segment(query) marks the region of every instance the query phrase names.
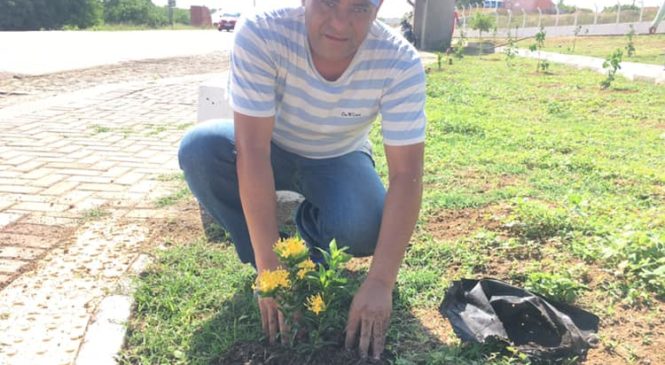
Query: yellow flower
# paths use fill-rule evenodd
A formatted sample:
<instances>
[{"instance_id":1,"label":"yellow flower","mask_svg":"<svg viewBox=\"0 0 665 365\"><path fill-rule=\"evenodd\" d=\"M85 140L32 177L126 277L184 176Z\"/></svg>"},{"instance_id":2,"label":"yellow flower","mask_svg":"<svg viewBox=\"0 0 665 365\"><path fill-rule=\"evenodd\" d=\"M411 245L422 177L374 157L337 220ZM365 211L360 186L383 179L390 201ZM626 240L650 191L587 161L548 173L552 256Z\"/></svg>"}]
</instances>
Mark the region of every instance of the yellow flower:
<instances>
[{"instance_id":1,"label":"yellow flower","mask_svg":"<svg viewBox=\"0 0 665 365\"><path fill-rule=\"evenodd\" d=\"M267 270L260 273L255 282L254 289L258 291L260 295L265 296L271 296L277 289L282 288L287 288L291 285L288 275L289 277L288 271L281 269L275 270Z\"/></svg>"},{"instance_id":2,"label":"yellow flower","mask_svg":"<svg viewBox=\"0 0 665 365\"><path fill-rule=\"evenodd\" d=\"M315 263L310 259L307 259L307 260L300 263L296 266L300 269L297 273L297 277L302 280L307 274L308 273L314 271L316 267Z\"/></svg>"},{"instance_id":3,"label":"yellow flower","mask_svg":"<svg viewBox=\"0 0 665 365\"><path fill-rule=\"evenodd\" d=\"M307 299L307 308L312 312L318 315L326 310L326 305L321 294L320 293L315 295L311 296Z\"/></svg>"},{"instance_id":4,"label":"yellow flower","mask_svg":"<svg viewBox=\"0 0 665 365\"><path fill-rule=\"evenodd\" d=\"M309 252L308 248L303 240L295 237L290 237L292 238L282 239L275 244L274 251L282 260L286 260L292 262L298 262L304 259L309 256Z\"/></svg>"}]
</instances>

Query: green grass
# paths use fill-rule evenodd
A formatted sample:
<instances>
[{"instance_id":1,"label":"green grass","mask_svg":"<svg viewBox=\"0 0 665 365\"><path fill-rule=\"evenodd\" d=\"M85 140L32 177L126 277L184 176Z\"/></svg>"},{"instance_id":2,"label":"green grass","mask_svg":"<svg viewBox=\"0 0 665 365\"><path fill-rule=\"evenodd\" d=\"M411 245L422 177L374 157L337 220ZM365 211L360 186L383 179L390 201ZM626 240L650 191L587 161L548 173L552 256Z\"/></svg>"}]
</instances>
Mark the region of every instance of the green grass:
<instances>
[{"instance_id":1,"label":"green grass","mask_svg":"<svg viewBox=\"0 0 665 365\"><path fill-rule=\"evenodd\" d=\"M449 329L443 336L433 334L424 324L446 323L436 311L450 282L460 278L495 277L559 300L572 302L601 316L602 362L617 363L629 359L650 358L653 364L663 360L654 347L647 347L658 334L644 328L660 328L665 288L665 119L660 101L665 100L665 87L631 82L619 77L608 91L599 88L603 75L552 64L548 74L535 74L535 60L515 59L513 68L506 65L502 54L482 57L468 57L429 75L427 89L428 140L426 149L425 186L422 212L412 243L402 264L394 297L394 310L387 345L387 354L393 364L444 364L525 363L519 355L502 355L485 346L462 346ZM252 270L240 265L232 249L198 242L168 249L138 282L137 309L128 334L128 344L121 357L124 364L206 364L219 357L235 342L261 338L257 309L251 294ZM488 219L472 221L464 234L455 237L437 229L433 219L473 211ZM387 171L378 127L371 134L379 173L385 180ZM620 318L634 315L635 335L615 336L626 324ZM488 224L495 215L501 224Z\"/></svg>"},{"instance_id":2,"label":"green grass","mask_svg":"<svg viewBox=\"0 0 665 365\"><path fill-rule=\"evenodd\" d=\"M191 197L191 193L188 187L183 182L179 182L179 186L177 190L173 193L160 198L155 201L155 205L159 208L163 208L169 206L171 206L183 200L188 197Z\"/></svg>"},{"instance_id":3,"label":"green grass","mask_svg":"<svg viewBox=\"0 0 665 365\"><path fill-rule=\"evenodd\" d=\"M624 51L623 61L661 65L665 65L665 34L659 34L655 35L634 35L633 42L635 49L635 55L629 58L625 49L628 41L626 36L607 36L601 37L579 36L575 41L575 46L573 50L574 37L562 37L552 38L546 37L544 51L561 53L566 54L573 54L605 58L618 48ZM517 44L518 47L527 48L534 41L530 39L522 41Z\"/></svg>"},{"instance_id":4,"label":"green grass","mask_svg":"<svg viewBox=\"0 0 665 365\"><path fill-rule=\"evenodd\" d=\"M130 327L127 348L120 357L121 363L142 364L206 364L225 351L234 343L241 340L259 340L260 334L256 329L259 322L258 311L251 289L253 270L240 263L232 249L197 241L187 245L174 247L160 254L156 262L141 277L135 294L136 304L135 314L141 323Z\"/></svg>"},{"instance_id":5,"label":"green grass","mask_svg":"<svg viewBox=\"0 0 665 365\"><path fill-rule=\"evenodd\" d=\"M79 219L82 222L87 222L99 220L106 217L111 215L111 213L107 210L101 207L97 208L95 208L84 211Z\"/></svg>"}]
</instances>

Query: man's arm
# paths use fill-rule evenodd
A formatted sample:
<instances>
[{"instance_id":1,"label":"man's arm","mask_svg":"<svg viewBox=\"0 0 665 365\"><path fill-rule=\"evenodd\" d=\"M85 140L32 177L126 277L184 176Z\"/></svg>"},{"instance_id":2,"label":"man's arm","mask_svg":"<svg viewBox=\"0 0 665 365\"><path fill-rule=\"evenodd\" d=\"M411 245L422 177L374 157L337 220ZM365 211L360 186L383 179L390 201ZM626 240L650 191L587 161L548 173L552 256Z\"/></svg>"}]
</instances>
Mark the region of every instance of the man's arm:
<instances>
[{"instance_id":1,"label":"man's arm","mask_svg":"<svg viewBox=\"0 0 665 365\"><path fill-rule=\"evenodd\" d=\"M424 143L406 146L385 146L389 173L389 183L377 245L367 278L354 297L349 314L347 326L346 348L352 348L356 335L360 331L359 346L361 356L366 357L371 341L373 350L373 358L378 359L383 351L392 308L392 294L401 262L416 224L421 204L424 149Z\"/></svg>"},{"instance_id":2,"label":"man's arm","mask_svg":"<svg viewBox=\"0 0 665 365\"><path fill-rule=\"evenodd\" d=\"M270 156L272 130L274 125L274 117L252 117L235 112L234 117L234 122L237 156L237 169L240 197L249 232L258 272L268 269L275 269L278 265L278 260L272 249L273 244L279 239L276 217L276 196Z\"/></svg>"},{"instance_id":3,"label":"man's arm","mask_svg":"<svg viewBox=\"0 0 665 365\"><path fill-rule=\"evenodd\" d=\"M276 217L276 196L270 155L272 130L274 125L274 117L251 117L235 112L234 120L237 156L237 169L240 197L250 237L258 272L274 269L278 266L278 259L272 249L273 245L279 238ZM272 344L275 340L278 332L283 333L288 333L288 326L274 299L270 298L259 298L258 302L261 315L262 327ZM287 341L287 336L281 336L283 342Z\"/></svg>"},{"instance_id":4,"label":"man's arm","mask_svg":"<svg viewBox=\"0 0 665 365\"><path fill-rule=\"evenodd\" d=\"M386 146L386 152L389 174L389 183L377 245L368 276L368 279L379 280L392 289L395 283L400 264L416 224L419 214L422 195L422 186L424 143L414 145L396 147Z\"/></svg>"}]
</instances>

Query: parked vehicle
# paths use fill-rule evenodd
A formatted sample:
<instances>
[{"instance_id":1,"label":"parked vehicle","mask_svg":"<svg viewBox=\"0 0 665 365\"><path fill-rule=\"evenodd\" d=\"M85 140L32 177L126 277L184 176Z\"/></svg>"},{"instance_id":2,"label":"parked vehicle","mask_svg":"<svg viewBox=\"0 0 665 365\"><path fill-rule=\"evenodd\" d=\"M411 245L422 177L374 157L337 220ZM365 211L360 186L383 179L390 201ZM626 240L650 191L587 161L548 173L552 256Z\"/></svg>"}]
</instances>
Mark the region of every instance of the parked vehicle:
<instances>
[{"instance_id":1,"label":"parked vehicle","mask_svg":"<svg viewBox=\"0 0 665 365\"><path fill-rule=\"evenodd\" d=\"M228 31L234 30L237 21L241 14L237 13L224 13L219 20L218 26L218 30L221 31L225 30Z\"/></svg>"}]
</instances>

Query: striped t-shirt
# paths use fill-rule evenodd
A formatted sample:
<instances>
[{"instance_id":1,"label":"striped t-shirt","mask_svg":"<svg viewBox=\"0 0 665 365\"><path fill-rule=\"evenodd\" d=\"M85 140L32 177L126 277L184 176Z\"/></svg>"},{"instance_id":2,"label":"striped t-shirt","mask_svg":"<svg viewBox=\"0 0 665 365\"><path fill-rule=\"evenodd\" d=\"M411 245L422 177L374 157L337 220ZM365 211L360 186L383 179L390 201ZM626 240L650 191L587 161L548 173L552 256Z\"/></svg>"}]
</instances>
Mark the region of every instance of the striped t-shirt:
<instances>
[{"instance_id":1,"label":"striped t-shirt","mask_svg":"<svg viewBox=\"0 0 665 365\"><path fill-rule=\"evenodd\" d=\"M232 110L253 117L275 117L272 141L285 150L310 158L331 158L365 148L369 131L380 112L383 141L387 145L396 146L420 143L425 140L425 75L418 53L402 36L394 32L381 22L375 21L348 68L339 79L332 81L325 80L314 67L307 38L304 7L269 11L248 17L237 27L231 61L230 93Z\"/></svg>"}]
</instances>

